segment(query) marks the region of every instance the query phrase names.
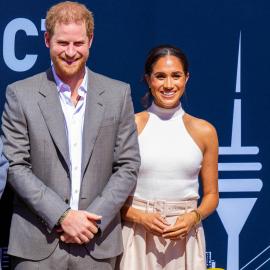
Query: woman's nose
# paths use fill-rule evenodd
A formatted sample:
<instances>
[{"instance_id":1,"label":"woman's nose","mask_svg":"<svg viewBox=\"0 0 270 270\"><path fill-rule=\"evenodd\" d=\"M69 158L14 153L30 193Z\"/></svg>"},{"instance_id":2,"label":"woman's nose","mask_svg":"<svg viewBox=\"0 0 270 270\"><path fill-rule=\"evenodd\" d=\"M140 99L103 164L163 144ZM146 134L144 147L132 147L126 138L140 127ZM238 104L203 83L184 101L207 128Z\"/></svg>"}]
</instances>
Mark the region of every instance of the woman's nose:
<instances>
[{"instance_id":1,"label":"woman's nose","mask_svg":"<svg viewBox=\"0 0 270 270\"><path fill-rule=\"evenodd\" d=\"M172 79L173 78L167 77L164 82L164 88L170 89L173 88L173 84Z\"/></svg>"}]
</instances>

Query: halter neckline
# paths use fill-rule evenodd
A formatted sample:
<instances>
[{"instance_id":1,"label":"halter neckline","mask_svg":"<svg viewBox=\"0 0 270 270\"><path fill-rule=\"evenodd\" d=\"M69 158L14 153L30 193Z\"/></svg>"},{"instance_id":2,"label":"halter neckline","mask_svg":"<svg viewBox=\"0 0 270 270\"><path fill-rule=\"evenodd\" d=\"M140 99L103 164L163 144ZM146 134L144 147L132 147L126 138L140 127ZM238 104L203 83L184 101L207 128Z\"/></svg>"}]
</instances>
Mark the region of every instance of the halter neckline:
<instances>
[{"instance_id":1,"label":"halter neckline","mask_svg":"<svg viewBox=\"0 0 270 270\"><path fill-rule=\"evenodd\" d=\"M152 101L152 105L148 108L148 112L152 113L156 115L163 120L168 120L179 116L183 116L185 112L184 111L180 102L179 105L177 107L168 109L166 108L161 107L157 105L153 102Z\"/></svg>"}]
</instances>

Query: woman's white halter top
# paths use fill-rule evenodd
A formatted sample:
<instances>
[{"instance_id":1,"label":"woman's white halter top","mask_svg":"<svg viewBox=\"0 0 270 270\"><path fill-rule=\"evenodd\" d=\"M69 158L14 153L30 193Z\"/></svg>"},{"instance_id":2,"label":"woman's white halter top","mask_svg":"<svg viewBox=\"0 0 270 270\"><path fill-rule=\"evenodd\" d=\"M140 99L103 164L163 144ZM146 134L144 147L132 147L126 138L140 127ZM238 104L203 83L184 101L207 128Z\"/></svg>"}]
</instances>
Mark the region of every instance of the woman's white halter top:
<instances>
[{"instance_id":1,"label":"woman's white halter top","mask_svg":"<svg viewBox=\"0 0 270 270\"><path fill-rule=\"evenodd\" d=\"M141 158L141 165L134 195L138 198L149 200L158 200L177 201L195 199L199 199L198 188L199 188L198 177L203 157L201 150L188 132L184 124L183 119L184 111L180 103L178 107L171 109L166 109L158 107L154 102L148 110L149 116L148 122L139 136L139 143Z\"/></svg>"}]
</instances>

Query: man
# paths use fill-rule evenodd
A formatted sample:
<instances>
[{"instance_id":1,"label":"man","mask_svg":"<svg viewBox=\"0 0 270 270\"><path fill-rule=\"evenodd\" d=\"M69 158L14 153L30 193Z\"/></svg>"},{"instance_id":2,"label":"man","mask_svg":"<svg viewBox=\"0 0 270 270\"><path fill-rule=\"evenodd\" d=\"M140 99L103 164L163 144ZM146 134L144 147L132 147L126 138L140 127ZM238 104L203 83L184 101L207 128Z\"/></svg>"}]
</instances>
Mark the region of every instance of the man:
<instances>
[{"instance_id":1,"label":"man","mask_svg":"<svg viewBox=\"0 0 270 270\"><path fill-rule=\"evenodd\" d=\"M5 187L7 174L8 164L7 160L3 154L3 144L1 138L0 139L0 200L1 198ZM0 262L0 270L1 268L1 260Z\"/></svg>"},{"instance_id":2,"label":"man","mask_svg":"<svg viewBox=\"0 0 270 270\"><path fill-rule=\"evenodd\" d=\"M7 172L8 166L8 162L4 155L3 154L3 144L1 138L0 136L0 200L3 194L6 183ZM0 270L2 269L1 264L1 251L0 254Z\"/></svg>"},{"instance_id":3,"label":"man","mask_svg":"<svg viewBox=\"0 0 270 270\"><path fill-rule=\"evenodd\" d=\"M0 200L3 194L6 183L7 173L8 166L8 162L6 158L4 157L3 152L3 144L1 138L0 139ZM1 261L0 263L0 270L1 268Z\"/></svg>"},{"instance_id":4,"label":"man","mask_svg":"<svg viewBox=\"0 0 270 270\"><path fill-rule=\"evenodd\" d=\"M94 22L91 12L83 5L73 2L63 2L52 7L47 13L46 22L45 44L49 48L53 66L45 72L8 86L6 94L7 99L2 119L3 125L5 153L10 163L8 180L16 192L8 252L12 257L12 267L17 270L46 269L113 269L116 256L122 252L121 228L119 211L135 184L140 161L130 91L130 87L126 84L108 78L90 71L86 66L93 37Z\"/></svg>"}]
</instances>

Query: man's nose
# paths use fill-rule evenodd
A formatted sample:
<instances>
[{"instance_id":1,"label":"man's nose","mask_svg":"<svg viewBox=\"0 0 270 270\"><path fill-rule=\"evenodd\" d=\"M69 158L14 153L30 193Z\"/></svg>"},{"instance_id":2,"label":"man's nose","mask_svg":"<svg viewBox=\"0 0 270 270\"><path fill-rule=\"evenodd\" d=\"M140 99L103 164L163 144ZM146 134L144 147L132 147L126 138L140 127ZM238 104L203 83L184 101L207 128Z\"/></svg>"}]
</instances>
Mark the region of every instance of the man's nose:
<instances>
[{"instance_id":1,"label":"man's nose","mask_svg":"<svg viewBox=\"0 0 270 270\"><path fill-rule=\"evenodd\" d=\"M164 82L164 88L168 89L172 89L173 88L173 84L172 79L173 78L167 77Z\"/></svg>"},{"instance_id":2,"label":"man's nose","mask_svg":"<svg viewBox=\"0 0 270 270\"><path fill-rule=\"evenodd\" d=\"M71 58L75 56L76 52L75 48L73 44L69 44L67 47L65 52L67 56Z\"/></svg>"}]
</instances>

